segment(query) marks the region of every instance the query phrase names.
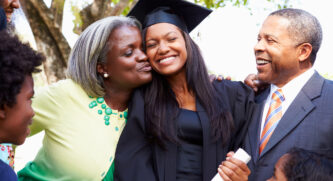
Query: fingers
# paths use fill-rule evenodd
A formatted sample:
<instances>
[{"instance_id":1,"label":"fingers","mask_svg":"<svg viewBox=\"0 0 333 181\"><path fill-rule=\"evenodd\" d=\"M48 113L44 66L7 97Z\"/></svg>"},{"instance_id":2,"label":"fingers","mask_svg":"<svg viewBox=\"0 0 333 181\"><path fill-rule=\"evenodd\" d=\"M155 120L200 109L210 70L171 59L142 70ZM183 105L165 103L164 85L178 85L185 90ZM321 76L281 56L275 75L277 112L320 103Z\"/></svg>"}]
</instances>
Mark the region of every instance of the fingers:
<instances>
[{"instance_id":1,"label":"fingers","mask_svg":"<svg viewBox=\"0 0 333 181\"><path fill-rule=\"evenodd\" d=\"M224 79L228 80L231 80L231 76L228 76Z\"/></svg>"},{"instance_id":2,"label":"fingers","mask_svg":"<svg viewBox=\"0 0 333 181\"><path fill-rule=\"evenodd\" d=\"M210 74L209 76L210 82L214 82L212 81L216 80L220 82L224 79L222 75L217 75L217 76L214 74Z\"/></svg>"},{"instance_id":3,"label":"fingers","mask_svg":"<svg viewBox=\"0 0 333 181\"><path fill-rule=\"evenodd\" d=\"M216 80L220 82L224 80L222 79L231 80L231 77L230 76L224 77L222 75L218 75L210 74L209 77L210 82L214 82L212 81Z\"/></svg>"},{"instance_id":4,"label":"fingers","mask_svg":"<svg viewBox=\"0 0 333 181\"><path fill-rule=\"evenodd\" d=\"M232 151L231 151L227 153L227 157L233 157L234 154L236 154Z\"/></svg>"},{"instance_id":5,"label":"fingers","mask_svg":"<svg viewBox=\"0 0 333 181\"><path fill-rule=\"evenodd\" d=\"M258 81L257 81L258 79L256 74L250 74L245 78L244 83L250 87L256 92L258 91Z\"/></svg>"},{"instance_id":6,"label":"fingers","mask_svg":"<svg viewBox=\"0 0 333 181\"><path fill-rule=\"evenodd\" d=\"M220 167L222 167L222 165L220 165L218 169L219 176L220 175L223 179L225 181L231 181L231 179L225 174L224 173Z\"/></svg>"},{"instance_id":7,"label":"fingers","mask_svg":"<svg viewBox=\"0 0 333 181\"><path fill-rule=\"evenodd\" d=\"M244 181L248 180L248 176L250 175L250 171L246 164L243 162L237 159L229 157L227 157L227 160L222 162L222 163L219 167L218 171L221 177L226 181L230 180L237 181Z\"/></svg>"},{"instance_id":8,"label":"fingers","mask_svg":"<svg viewBox=\"0 0 333 181\"><path fill-rule=\"evenodd\" d=\"M248 164L246 164L242 161L239 160L235 158L229 157L227 157L227 161L230 161L226 163L230 163L229 162L233 164L238 168L240 168L239 172L240 171L243 172L248 176L251 172L247 165Z\"/></svg>"},{"instance_id":9,"label":"fingers","mask_svg":"<svg viewBox=\"0 0 333 181\"><path fill-rule=\"evenodd\" d=\"M217 75L211 74L209 76L210 83L211 82L215 81L213 80L218 80L216 76Z\"/></svg>"},{"instance_id":10,"label":"fingers","mask_svg":"<svg viewBox=\"0 0 333 181\"><path fill-rule=\"evenodd\" d=\"M224 78L222 75L218 75L217 78L217 80L221 82Z\"/></svg>"}]
</instances>

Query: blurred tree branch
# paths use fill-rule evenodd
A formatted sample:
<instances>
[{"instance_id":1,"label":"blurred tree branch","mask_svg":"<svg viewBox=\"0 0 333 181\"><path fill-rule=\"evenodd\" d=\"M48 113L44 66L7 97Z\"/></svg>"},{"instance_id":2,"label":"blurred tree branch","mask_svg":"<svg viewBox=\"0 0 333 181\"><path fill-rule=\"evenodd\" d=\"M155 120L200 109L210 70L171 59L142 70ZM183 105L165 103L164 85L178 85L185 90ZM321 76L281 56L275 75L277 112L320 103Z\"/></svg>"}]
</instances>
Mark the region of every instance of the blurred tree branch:
<instances>
[{"instance_id":1,"label":"blurred tree branch","mask_svg":"<svg viewBox=\"0 0 333 181\"><path fill-rule=\"evenodd\" d=\"M49 83L65 78L65 70L70 51L70 46L65 38L62 33L61 28L55 20L54 14L45 4L42 0L26 0L21 2L22 6L29 23L36 41L37 47L40 52L43 52L46 58L46 62L44 64L44 69ZM62 17L61 20L57 19L62 22Z\"/></svg>"}]
</instances>

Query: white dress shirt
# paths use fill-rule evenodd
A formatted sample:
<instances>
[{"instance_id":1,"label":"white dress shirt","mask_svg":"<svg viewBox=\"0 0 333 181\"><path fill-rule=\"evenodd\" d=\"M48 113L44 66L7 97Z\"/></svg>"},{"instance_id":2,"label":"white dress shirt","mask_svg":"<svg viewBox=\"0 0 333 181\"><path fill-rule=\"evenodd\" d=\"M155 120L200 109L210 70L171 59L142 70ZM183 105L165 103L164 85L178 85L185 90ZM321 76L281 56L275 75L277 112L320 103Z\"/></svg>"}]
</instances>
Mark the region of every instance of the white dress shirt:
<instances>
[{"instance_id":1,"label":"white dress shirt","mask_svg":"<svg viewBox=\"0 0 333 181\"><path fill-rule=\"evenodd\" d=\"M285 99L282 103L282 117L287 110L290 105L296 97L302 88L315 72L314 68L310 68L310 69L293 79L281 88ZM262 115L261 128L260 137L262 132L265 121L266 115L268 111L273 93L278 89L280 88L273 84L271 84L270 94L268 96L265 102L264 109Z\"/></svg>"}]
</instances>

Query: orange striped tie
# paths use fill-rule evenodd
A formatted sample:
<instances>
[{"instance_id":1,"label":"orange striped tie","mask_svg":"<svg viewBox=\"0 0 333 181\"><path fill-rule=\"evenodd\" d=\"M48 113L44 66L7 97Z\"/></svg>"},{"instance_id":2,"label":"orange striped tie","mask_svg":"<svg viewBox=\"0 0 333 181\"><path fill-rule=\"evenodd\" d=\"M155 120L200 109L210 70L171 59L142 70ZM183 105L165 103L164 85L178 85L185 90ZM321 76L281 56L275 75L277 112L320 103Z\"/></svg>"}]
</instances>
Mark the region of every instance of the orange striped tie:
<instances>
[{"instance_id":1,"label":"orange striped tie","mask_svg":"<svg viewBox=\"0 0 333 181\"><path fill-rule=\"evenodd\" d=\"M282 101L286 100L285 99L284 97L281 89L277 89L272 95L272 97L269 109L266 116L263 130L261 135L259 147L259 154L261 154L268 142L277 125L281 119L282 117Z\"/></svg>"}]
</instances>

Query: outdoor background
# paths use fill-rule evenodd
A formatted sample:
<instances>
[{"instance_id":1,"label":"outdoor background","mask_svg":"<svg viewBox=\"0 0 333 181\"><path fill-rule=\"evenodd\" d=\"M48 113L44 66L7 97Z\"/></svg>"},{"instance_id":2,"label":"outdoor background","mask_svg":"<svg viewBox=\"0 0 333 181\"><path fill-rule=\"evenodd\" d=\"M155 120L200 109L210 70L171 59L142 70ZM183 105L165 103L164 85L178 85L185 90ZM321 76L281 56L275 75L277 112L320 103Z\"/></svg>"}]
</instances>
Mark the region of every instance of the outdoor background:
<instances>
[{"instance_id":1,"label":"outdoor background","mask_svg":"<svg viewBox=\"0 0 333 181\"><path fill-rule=\"evenodd\" d=\"M221 7L213 8L214 12L189 35L197 42L201 49L210 72L227 76L231 76L234 80L238 80L242 81L249 73L256 73L256 68L253 47L257 40L257 33L262 23L269 13L284 6L303 9L310 12L318 18L321 23L323 31L323 40L321 49L319 51L315 65L315 69L327 78L333 79L332 62L331 57L333 37L333 23L331 19L333 12L329 4L330 0L251 0L247 1L229 0L224 0ZM54 0L55 1L64 1L62 24L58 27L68 43L69 48L73 46L78 36L73 30L79 33L81 30L77 26L83 23L77 20L79 10L82 9L93 2L93 0ZM27 161L31 161L37 153L42 143L43 132L27 139L24 145L18 147L16 151L15 170L17 171L23 168ZM32 46L40 51L45 51L48 46L52 49L52 43L45 43L49 45L43 46L35 42L35 39L40 42L41 37L35 37L29 28L29 24L25 17L22 8L15 13L14 21L16 28L20 36L23 41L29 41ZM43 66L52 73L37 76L37 86L41 86L59 80L63 70L56 73L48 69L48 65ZM44 52L48 58L48 62L59 61L65 57L55 58L59 55L52 55L52 52ZM53 1L49 0L44 0L46 6L51 7ZM20 0L28 2L37 2L40 0ZM209 7L217 4L205 4L202 0L201 3ZM126 10L117 14L126 14ZM87 143L87 149L89 149L89 143ZM219 1L210 1L214 3ZM59 40L55 39L60 42L64 40Z\"/></svg>"}]
</instances>

